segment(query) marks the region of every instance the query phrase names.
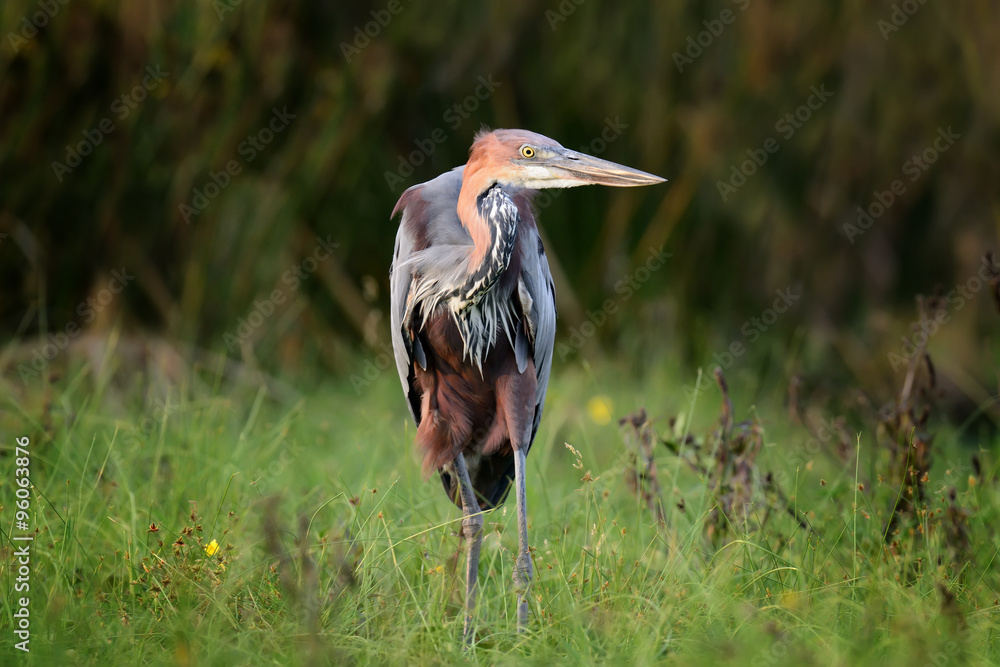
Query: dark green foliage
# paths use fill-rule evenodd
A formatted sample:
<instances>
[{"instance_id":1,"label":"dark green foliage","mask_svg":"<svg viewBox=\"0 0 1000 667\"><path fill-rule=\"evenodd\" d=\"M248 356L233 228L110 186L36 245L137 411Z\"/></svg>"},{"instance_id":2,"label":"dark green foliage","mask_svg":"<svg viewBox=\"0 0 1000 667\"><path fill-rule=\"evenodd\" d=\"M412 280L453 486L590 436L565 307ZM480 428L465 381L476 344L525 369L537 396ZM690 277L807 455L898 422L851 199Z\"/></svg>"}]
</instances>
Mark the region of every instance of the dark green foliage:
<instances>
[{"instance_id":1,"label":"dark green foliage","mask_svg":"<svg viewBox=\"0 0 1000 667\"><path fill-rule=\"evenodd\" d=\"M661 348L664 335L694 363L709 362L735 342L751 345L763 334L786 343L797 325L841 324L836 343L877 346L898 334L870 326L900 308L907 318L913 292L966 282L993 241L998 198L997 63L1000 23L994 3L913 3L915 14L894 16L891 3L583 3L565 2L443 3L109 2L57 3L54 17L27 39L39 2L5 2L0 22L0 267L0 332L32 337L76 322L85 328L108 328L122 312L127 332L152 330L271 366L322 365L352 374L361 369L343 340L386 341L385 290L395 224L388 216L401 189L462 163L479 125L524 127L671 179L665 186L623 192L591 188L539 198L550 256L557 260L562 334L566 338L611 299L617 311L584 345L599 339L643 355ZM82 320L76 309L124 265L138 277L103 316ZM788 288L802 298L771 326L751 322ZM339 246L311 272L303 263L317 249L317 236ZM67 165L88 134L101 140L70 172L53 164ZM672 256L652 275L635 272L661 246ZM939 139L937 160L925 171L913 161ZM264 143L276 110L294 117ZM828 358L829 347L807 344L804 353ZM277 290L283 298L270 316L267 299ZM962 320L961 332L978 327L975 317Z\"/></svg>"}]
</instances>

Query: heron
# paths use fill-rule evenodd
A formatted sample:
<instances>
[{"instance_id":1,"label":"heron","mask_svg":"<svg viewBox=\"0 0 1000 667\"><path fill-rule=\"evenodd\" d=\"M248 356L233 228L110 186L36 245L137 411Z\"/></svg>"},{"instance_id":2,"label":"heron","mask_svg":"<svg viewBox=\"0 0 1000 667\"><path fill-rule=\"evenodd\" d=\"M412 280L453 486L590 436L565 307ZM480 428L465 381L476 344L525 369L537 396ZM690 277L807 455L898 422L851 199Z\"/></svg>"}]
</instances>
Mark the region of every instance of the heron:
<instances>
[{"instance_id":1,"label":"heron","mask_svg":"<svg viewBox=\"0 0 1000 667\"><path fill-rule=\"evenodd\" d=\"M425 480L437 470L447 494L463 513L461 527L467 546L464 640L471 643L484 512L503 504L511 487L515 488L518 541L513 577L517 600L517 630L526 629L533 569L528 539L525 472L526 458L540 424L551 370L556 326L555 287L531 205L536 190L586 185L639 186L664 182L663 178L569 149L538 133L516 129L482 130L476 135L466 164L404 191L390 217L401 215L390 274L391 332L395 360L406 401L417 428L415 437Z\"/></svg>"}]
</instances>

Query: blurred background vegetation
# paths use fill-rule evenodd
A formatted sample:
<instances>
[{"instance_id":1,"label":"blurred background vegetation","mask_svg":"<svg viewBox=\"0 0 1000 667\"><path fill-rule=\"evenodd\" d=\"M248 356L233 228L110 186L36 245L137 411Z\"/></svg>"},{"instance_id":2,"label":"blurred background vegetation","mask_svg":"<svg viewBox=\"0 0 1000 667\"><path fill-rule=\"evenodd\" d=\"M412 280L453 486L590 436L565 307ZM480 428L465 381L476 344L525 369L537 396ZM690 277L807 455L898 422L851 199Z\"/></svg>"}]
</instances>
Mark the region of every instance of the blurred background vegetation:
<instances>
[{"instance_id":1,"label":"blurred background vegetation","mask_svg":"<svg viewBox=\"0 0 1000 667\"><path fill-rule=\"evenodd\" d=\"M315 368L342 378L359 377L388 348L387 277L396 225L389 215L402 189L463 163L480 126L528 128L580 149L669 178L665 186L627 190L586 188L539 199L540 217L559 285L561 366L607 352L643 370L672 355L688 369L725 363L732 343L745 345L726 370L758 385L784 383L793 372L814 375L813 389L862 378L868 386L897 385L903 371L889 363L917 316L914 295L966 284L995 244L1000 214L1000 6L991 1L782 3L763 0L612 4L581 0L509 0L491 3L319 2L12 0L0 6L0 333L7 342L0 363L14 381L39 346L78 324L70 344L92 352L114 335L121 364L166 344L182 361L210 351L275 374ZM951 383L977 404L993 392L983 339L997 316L986 292L955 307L930 344ZM845 230L897 179L906 187L862 235ZM949 129L960 136L914 179L906 165ZM802 296L769 323L767 311L782 290ZM647 277L638 268L661 246L670 259ZM771 138L777 143L762 166L746 164ZM135 276L118 294L113 270ZM627 276L638 282L629 294L615 287Z\"/></svg>"}]
</instances>

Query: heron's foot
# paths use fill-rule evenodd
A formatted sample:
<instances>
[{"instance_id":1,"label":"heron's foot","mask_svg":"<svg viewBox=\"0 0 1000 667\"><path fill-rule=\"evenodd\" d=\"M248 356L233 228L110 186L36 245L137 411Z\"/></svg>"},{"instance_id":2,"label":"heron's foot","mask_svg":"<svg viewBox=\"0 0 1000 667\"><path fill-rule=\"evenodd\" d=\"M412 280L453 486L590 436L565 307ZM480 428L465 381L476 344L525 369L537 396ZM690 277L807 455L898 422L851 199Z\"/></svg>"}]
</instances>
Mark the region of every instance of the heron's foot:
<instances>
[{"instance_id":1,"label":"heron's foot","mask_svg":"<svg viewBox=\"0 0 1000 667\"><path fill-rule=\"evenodd\" d=\"M526 630L528 615L528 597L533 577L533 567L530 552L524 551L518 555L513 574L513 579L518 598L517 625L518 633Z\"/></svg>"}]
</instances>

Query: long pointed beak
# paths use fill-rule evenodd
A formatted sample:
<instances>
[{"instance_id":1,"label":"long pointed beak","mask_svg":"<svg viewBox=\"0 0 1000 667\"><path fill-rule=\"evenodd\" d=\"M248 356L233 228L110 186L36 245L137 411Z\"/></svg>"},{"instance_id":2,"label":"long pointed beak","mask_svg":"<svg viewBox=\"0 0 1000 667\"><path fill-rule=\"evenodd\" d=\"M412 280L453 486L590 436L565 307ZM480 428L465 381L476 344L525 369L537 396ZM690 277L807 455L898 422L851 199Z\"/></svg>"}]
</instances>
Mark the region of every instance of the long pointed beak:
<instances>
[{"instance_id":1,"label":"long pointed beak","mask_svg":"<svg viewBox=\"0 0 1000 667\"><path fill-rule=\"evenodd\" d=\"M560 177L579 181L583 183L622 187L630 187L664 183L666 179L635 169L575 151L565 149L560 154L546 160L546 166Z\"/></svg>"}]
</instances>

